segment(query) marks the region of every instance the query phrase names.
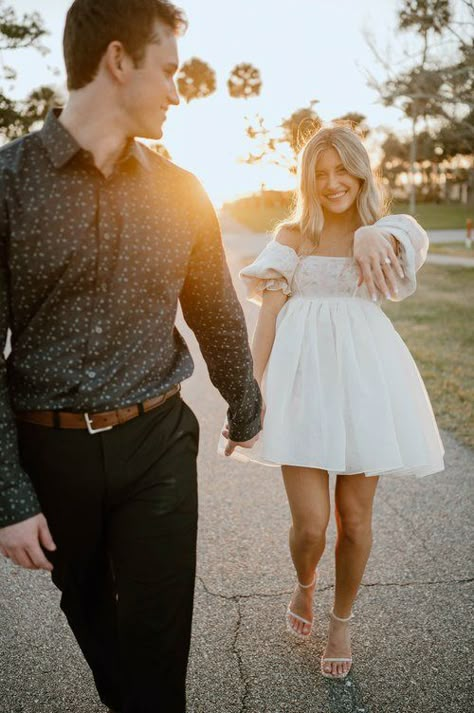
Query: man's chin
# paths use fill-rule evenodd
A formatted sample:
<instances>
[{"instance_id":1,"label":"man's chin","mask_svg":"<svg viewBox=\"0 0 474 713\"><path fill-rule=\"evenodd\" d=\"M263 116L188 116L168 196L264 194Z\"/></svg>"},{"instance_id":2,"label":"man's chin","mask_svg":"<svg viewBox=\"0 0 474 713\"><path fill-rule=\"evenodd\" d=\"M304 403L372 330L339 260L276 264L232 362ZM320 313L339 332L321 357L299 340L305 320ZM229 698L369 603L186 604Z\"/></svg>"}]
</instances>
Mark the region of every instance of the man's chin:
<instances>
[{"instance_id":1,"label":"man's chin","mask_svg":"<svg viewBox=\"0 0 474 713\"><path fill-rule=\"evenodd\" d=\"M141 134L136 134L143 138L151 140L160 140L163 136L163 131L161 126L157 127L151 127L141 127Z\"/></svg>"}]
</instances>

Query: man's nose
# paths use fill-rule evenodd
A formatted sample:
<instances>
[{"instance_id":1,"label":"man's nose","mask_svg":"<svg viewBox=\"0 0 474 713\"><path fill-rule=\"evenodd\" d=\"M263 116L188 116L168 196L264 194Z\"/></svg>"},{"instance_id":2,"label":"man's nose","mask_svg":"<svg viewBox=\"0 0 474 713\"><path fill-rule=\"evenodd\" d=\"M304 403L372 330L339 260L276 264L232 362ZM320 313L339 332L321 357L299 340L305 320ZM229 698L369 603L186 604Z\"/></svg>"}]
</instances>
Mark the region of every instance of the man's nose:
<instances>
[{"instance_id":1,"label":"man's nose","mask_svg":"<svg viewBox=\"0 0 474 713\"><path fill-rule=\"evenodd\" d=\"M173 81L172 85L168 98L169 103L173 105L179 105L180 101L180 100L176 86L174 82Z\"/></svg>"}]
</instances>

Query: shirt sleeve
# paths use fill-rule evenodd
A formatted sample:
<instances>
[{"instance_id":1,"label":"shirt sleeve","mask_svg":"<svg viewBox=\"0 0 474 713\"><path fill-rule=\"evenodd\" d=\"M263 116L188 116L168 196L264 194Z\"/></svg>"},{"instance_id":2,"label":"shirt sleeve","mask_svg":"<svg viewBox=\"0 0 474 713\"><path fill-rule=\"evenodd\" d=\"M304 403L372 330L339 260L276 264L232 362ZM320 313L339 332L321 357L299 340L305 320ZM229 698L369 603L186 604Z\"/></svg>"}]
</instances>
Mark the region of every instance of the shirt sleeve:
<instances>
[{"instance_id":1,"label":"shirt sleeve","mask_svg":"<svg viewBox=\"0 0 474 713\"><path fill-rule=\"evenodd\" d=\"M234 289L225 257L218 220L212 204L197 180L191 198L192 213L190 217L194 224L195 238L186 276L180 297L184 318L195 334L208 368L211 381L229 405L228 418L231 439L235 441L249 440L260 431L261 394L253 375L253 365L243 311Z\"/></svg>"},{"instance_id":2,"label":"shirt sleeve","mask_svg":"<svg viewBox=\"0 0 474 713\"><path fill-rule=\"evenodd\" d=\"M18 448L16 424L11 404L4 347L6 343L9 323L9 283L7 253L8 227L8 219L5 201L4 181L0 176L0 342L1 346L0 361L0 528L16 523L29 518L40 512L40 506L32 484L28 476L21 467Z\"/></svg>"}]
</instances>

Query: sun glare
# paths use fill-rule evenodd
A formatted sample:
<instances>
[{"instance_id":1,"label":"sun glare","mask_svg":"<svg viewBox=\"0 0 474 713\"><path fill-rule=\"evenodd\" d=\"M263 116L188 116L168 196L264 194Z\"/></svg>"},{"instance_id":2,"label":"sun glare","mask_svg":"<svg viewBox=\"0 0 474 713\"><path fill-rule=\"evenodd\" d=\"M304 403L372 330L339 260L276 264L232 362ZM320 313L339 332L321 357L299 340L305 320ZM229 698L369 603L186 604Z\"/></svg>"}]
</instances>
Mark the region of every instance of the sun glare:
<instances>
[{"instance_id":1,"label":"sun glare","mask_svg":"<svg viewBox=\"0 0 474 713\"><path fill-rule=\"evenodd\" d=\"M253 165L243 164L242 159L254 148L245 133L245 115L256 111L250 101L236 108L236 101L225 96L214 95L204 100L183 104L171 110L164 131L163 143L170 153L173 161L184 168L195 173L202 182L214 203L219 206L227 200L260 190L263 184L267 184L274 188L286 189L292 187L292 177L283 169L261 163Z\"/></svg>"}]
</instances>

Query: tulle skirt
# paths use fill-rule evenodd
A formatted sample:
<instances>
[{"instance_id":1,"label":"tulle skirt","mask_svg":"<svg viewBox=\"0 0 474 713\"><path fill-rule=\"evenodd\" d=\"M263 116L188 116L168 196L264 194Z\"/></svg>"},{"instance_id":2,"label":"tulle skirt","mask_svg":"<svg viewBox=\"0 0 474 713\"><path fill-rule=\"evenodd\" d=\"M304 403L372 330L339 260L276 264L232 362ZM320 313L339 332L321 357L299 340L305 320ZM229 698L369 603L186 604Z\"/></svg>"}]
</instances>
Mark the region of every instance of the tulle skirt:
<instances>
[{"instance_id":1,"label":"tulle skirt","mask_svg":"<svg viewBox=\"0 0 474 713\"><path fill-rule=\"evenodd\" d=\"M233 457L271 465L293 465L320 468L339 474L394 475L414 475L419 477L442 471L444 451L427 392L413 359L405 344L379 306L364 299L338 297L322 299L291 299L278 316L275 340L267 368L263 390L266 404L263 432L252 450L237 448ZM221 437L218 450L222 452L225 441Z\"/></svg>"}]
</instances>

